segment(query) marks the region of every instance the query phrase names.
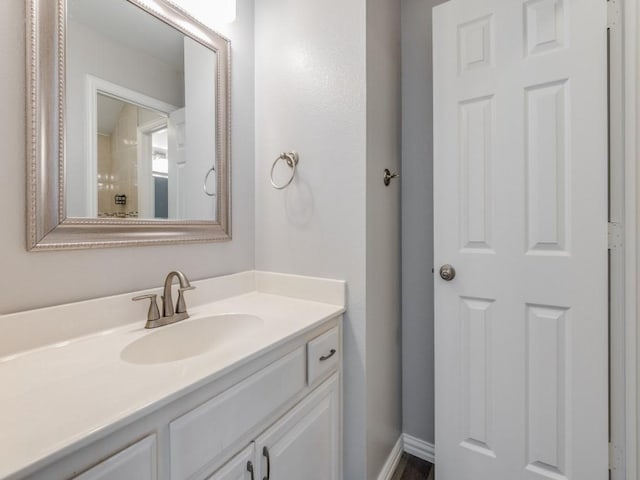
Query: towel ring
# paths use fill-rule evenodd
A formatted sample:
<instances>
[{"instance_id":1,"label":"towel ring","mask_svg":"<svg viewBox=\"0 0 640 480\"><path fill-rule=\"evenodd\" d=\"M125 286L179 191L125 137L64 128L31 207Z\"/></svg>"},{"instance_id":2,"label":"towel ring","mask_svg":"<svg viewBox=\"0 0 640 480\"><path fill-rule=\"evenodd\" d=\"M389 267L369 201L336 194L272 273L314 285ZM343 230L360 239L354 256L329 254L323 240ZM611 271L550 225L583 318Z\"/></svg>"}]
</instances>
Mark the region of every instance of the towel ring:
<instances>
[{"instance_id":1,"label":"towel ring","mask_svg":"<svg viewBox=\"0 0 640 480\"><path fill-rule=\"evenodd\" d=\"M215 167L212 166L207 172L204 179L203 190L206 195L210 197L213 197L217 194L213 193L209 193L207 183L209 178L212 173L215 173Z\"/></svg>"},{"instance_id":2,"label":"towel ring","mask_svg":"<svg viewBox=\"0 0 640 480\"><path fill-rule=\"evenodd\" d=\"M270 175L271 179L271 183L274 188L281 190L289 186L295 177L297 165L299 161L299 155L294 151L290 152L282 153L274 162L272 166ZM285 184L281 185L277 185L274 180L274 171L276 166L280 160L284 160L291 169L292 167L292 172L290 178Z\"/></svg>"}]
</instances>

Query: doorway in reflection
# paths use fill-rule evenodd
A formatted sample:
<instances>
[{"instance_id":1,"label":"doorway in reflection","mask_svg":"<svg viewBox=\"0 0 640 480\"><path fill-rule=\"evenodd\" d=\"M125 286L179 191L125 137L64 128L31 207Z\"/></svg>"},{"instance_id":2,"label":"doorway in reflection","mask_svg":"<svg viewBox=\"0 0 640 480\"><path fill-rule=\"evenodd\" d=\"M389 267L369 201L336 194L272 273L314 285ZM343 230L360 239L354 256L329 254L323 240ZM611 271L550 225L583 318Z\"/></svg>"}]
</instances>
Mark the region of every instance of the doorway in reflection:
<instances>
[{"instance_id":1,"label":"doorway in reflection","mask_svg":"<svg viewBox=\"0 0 640 480\"><path fill-rule=\"evenodd\" d=\"M97 142L98 170L97 178L98 194L98 217L138 218L142 210L146 218L167 218L167 205L154 202L151 206L146 196L155 196L155 178L163 176L166 191L167 170L160 159L154 163L153 156L164 157L164 163L167 164L167 117L163 114L99 92L97 98L98 120ZM158 188L163 189L161 181ZM153 145L154 138L157 146ZM154 214L157 208L158 215Z\"/></svg>"}]
</instances>

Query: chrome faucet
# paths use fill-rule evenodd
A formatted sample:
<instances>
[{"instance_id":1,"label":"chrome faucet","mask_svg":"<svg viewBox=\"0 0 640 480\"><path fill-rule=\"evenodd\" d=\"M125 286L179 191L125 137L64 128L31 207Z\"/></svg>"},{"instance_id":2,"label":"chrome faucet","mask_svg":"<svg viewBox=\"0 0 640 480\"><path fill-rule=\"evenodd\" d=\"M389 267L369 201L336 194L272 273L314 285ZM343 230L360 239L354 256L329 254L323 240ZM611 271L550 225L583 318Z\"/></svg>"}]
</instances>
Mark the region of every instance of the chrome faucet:
<instances>
[{"instance_id":1,"label":"chrome faucet","mask_svg":"<svg viewBox=\"0 0 640 480\"><path fill-rule=\"evenodd\" d=\"M157 304L157 294L149 294L135 297L131 300L136 301L146 299L150 299L150 305L147 317L147 321L145 328L150 329L171 324L189 318L184 297L184 291L195 289L190 283L186 276L181 271L172 271L167 276L164 283L164 288L162 298L163 303L162 308L162 317ZM172 285L174 277L179 279L178 298L174 311L172 295Z\"/></svg>"}]
</instances>

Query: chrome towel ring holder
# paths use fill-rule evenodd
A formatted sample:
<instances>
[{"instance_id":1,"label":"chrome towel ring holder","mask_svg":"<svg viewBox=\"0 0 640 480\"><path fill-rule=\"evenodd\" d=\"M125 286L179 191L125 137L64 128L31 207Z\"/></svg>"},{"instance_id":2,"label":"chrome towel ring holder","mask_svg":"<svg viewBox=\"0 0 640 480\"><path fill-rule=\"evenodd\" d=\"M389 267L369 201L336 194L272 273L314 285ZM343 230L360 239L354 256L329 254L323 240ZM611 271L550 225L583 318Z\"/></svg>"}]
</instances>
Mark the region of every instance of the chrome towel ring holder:
<instances>
[{"instance_id":1,"label":"chrome towel ring holder","mask_svg":"<svg viewBox=\"0 0 640 480\"><path fill-rule=\"evenodd\" d=\"M203 186L203 190L206 195L210 197L213 197L217 195L215 193L211 193L208 191L208 187L207 183L209 178L212 173L215 173L215 168L213 165L207 172L205 176Z\"/></svg>"},{"instance_id":2,"label":"chrome towel ring holder","mask_svg":"<svg viewBox=\"0 0 640 480\"><path fill-rule=\"evenodd\" d=\"M272 186L276 189L281 190L289 186L295 177L296 173L297 165L299 161L299 156L297 152L293 151L283 153L275 160L272 166L270 174ZM291 175L287 182L282 185L276 184L274 180L274 171L277 164L281 160L285 161L292 170Z\"/></svg>"}]
</instances>

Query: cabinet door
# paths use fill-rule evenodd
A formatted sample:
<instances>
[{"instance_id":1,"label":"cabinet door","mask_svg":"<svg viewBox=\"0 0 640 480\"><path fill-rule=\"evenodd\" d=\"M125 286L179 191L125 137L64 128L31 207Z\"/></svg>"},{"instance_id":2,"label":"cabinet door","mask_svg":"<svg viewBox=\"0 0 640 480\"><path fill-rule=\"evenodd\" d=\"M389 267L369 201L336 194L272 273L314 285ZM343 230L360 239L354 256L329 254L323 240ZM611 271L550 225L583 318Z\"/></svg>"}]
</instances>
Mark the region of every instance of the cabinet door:
<instances>
[{"instance_id":1,"label":"cabinet door","mask_svg":"<svg viewBox=\"0 0 640 480\"><path fill-rule=\"evenodd\" d=\"M169 425L171 465L171 480L188 480L201 477L202 473L214 471L223 461L243 446L236 443L258 425L271 417L305 388L305 349L302 346L191 411L172 421Z\"/></svg>"},{"instance_id":2,"label":"cabinet door","mask_svg":"<svg viewBox=\"0 0 640 480\"><path fill-rule=\"evenodd\" d=\"M257 479L257 472L254 471L255 467L254 462L255 448L255 444L253 443L233 458L211 476L206 479L209 480L253 480Z\"/></svg>"},{"instance_id":3,"label":"cabinet door","mask_svg":"<svg viewBox=\"0 0 640 480\"><path fill-rule=\"evenodd\" d=\"M255 441L260 470L255 479L280 480L341 480L341 450L339 377L336 373Z\"/></svg>"},{"instance_id":4,"label":"cabinet door","mask_svg":"<svg viewBox=\"0 0 640 480\"><path fill-rule=\"evenodd\" d=\"M155 435L151 435L107 459L76 477L75 480L123 480L127 479L144 480L156 480L157 476L156 471L156 439Z\"/></svg>"}]
</instances>

